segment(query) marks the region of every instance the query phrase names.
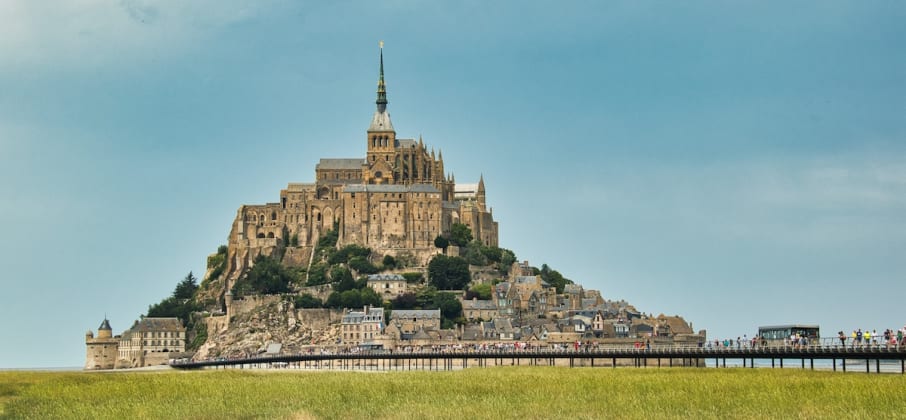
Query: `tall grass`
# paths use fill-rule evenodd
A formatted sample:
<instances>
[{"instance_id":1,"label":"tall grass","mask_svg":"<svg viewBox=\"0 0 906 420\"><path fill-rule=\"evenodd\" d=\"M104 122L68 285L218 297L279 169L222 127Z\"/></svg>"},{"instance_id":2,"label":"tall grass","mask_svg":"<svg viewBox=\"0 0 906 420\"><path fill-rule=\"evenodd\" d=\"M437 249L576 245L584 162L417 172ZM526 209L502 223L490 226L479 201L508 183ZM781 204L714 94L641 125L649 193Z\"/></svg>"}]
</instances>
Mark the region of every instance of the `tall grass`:
<instances>
[{"instance_id":1,"label":"tall grass","mask_svg":"<svg viewBox=\"0 0 906 420\"><path fill-rule=\"evenodd\" d=\"M444 419L487 418L516 419L565 418L883 418L906 418L906 376L763 369L673 369L513 367L463 370L452 372L283 372L244 370L186 372L76 373L0 372L0 416L7 418L352 418Z\"/></svg>"}]
</instances>

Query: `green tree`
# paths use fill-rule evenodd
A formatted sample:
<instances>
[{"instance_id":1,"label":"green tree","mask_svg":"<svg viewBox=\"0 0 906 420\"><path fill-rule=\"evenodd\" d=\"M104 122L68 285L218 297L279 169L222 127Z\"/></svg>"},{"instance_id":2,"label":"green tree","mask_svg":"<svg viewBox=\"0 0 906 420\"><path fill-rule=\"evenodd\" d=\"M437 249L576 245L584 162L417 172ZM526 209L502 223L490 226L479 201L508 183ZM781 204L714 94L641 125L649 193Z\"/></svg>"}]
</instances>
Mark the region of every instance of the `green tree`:
<instances>
[{"instance_id":1,"label":"green tree","mask_svg":"<svg viewBox=\"0 0 906 420\"><path fill-rule=\"evenodd\" d=\"M391 301L392 309L405 310L414 309L417 303L417 299L416 294L409 292L398 295Z\"/></svg>"},{"instance_id":2,"label":"green tree","mask_svg":"<svg viewBox=\"0 0 906 420\"><path fill-rule=\"evenodd\" d=\"M434 307L441 310L442 317L450 320L454 320L462 316L462 305L455 295L451 293L442 292L438 292L435 296L433 304Z\"/></svg>"},{"instance_id":3,"label":"green tree","mask_svg":"<svg viewBox=\"0 0 906 420\"><path fill-rule=\"evenodd\" d=\"M357 308L362 307L361 293L357 290L349 290L340 292L340 302L342 308Z\"/></svg>"},{"instance_id":4,"label":"green tree","mask_svg":"<svg viewBox=\"0 0 906 420\"><path fill-rule=\"evenodd\" d=\"M207 269L211 270L209 275L203 280L202 284L206 285L211 281L220 277L225 269L227 260L228 248L225 244L218 247L217 251L214 255L210 255L207 260Z\"/></svg>"},{"instance_id":5,"label":"green tree","mask_svg":"<svg viewBox=\"0 0 906 420\"><path fill-rule=\"evenodd\" d=\"M461 247L465 246L474 239L471 230L467 225L459 223L454 223L451 228L450 243L456 246Z\"/></svg>"},{"instance_id":6,"label":"green tree","mask_svg":"<svg viewBox=\"0 0 906 420\"><path fill-rule=\"evenodd\" d=\"M467 244L466 248L460 251L463 257L469 264L477 266L484 266L488 264L489 260L483 251L482 245L477 241L473 240Z\"/></svg>"},{"instance_id":7,"label":"green tree","mask_svg":"<svg viewBox=\"0 0 906 420\"><path fill-rule=\"evenodd\" d=\"M350 259L348 264L350 268L351 268L362 274L374 274L378 272L378 268L371 263L366 257L357 256Z\"/></svg>"},{"instance_id":8,"label":"green tree","mask_svg":"<svg viewBox=\"0 0 906 420\"><path fill-rule=\"evenodd\" d=\"M474 297L480 300L490 300L492 297L492 286L489 284L476 284L471 287L468 291L466 295L466 299L471 299Z\"/></svg>"},{"instance_id":9,"label":"green tree","mask_svg":"<svg viewBox=\"0 0 906 420\"><path fill-rule=\"evenodd\" d=\"M370 248L366 248L355 244L351 244L345 246L329 256L328 264L334 265L344 263L348 263L351 258L357 257L361 257L365 258L369 257L372 252Z\"/></svg>"},{"instance_id":10,"label":"green tree","mask_svg":"<svg viewBox=\"0 0 906 420\"><path fill-rule=\"evenodd\" d=\"M198 286L194 284L197 280L191 272L181 282L179 282L170 296L155 304L149 305L147 313L147 317L172 317L179 318L187 328L192 328L192 322L191 314L201 309L199 305L195 302L195 296Z\"/></svg>"},{"instance_id":11,"label":"green tree","mask_svg":"<svg viewBox=\"0 0 906 420\"><path fill-rule=\"evenodd\" d=\"M417 272L405 272L407 273L402 273L402 275L408 284L409 283L418 283L422 281L424 277L423 273Z\"/></svg>"},{"instance_id":12,"label":"green tree","mask_svg":"<svg viewBox=\"0 0 906 420\"><path fill-rule=\"evenodd\" d=\"M173 297L178 300L186 300L193 299L198 288L197 279L191 271L190 271L184 279L179 283L177 285L173 293Z\"/></svg>"},{"instance_id":13,"label":"green tree","mask_svg":"<svg viewBox=\"0 0 906 420\"><path fill-rule=\"evenodd\" d=\"M397 263L395 258L391 255L385 255L382 260L382 266L386 269L392 269L396 267Z\"/></svg>"},{"instance_id":14,"label":"green tree","mask_svg":"<svg viewBox=\"0 0 906 420\"><path fill-rule=\"evenodd\" d=\"M308 271L308 279L306 283L307 286L312 286L325 284L329 282L329 277L328 279L327 272L328 266L323 263L316 263L311 265L310 269Z\"/></svg>"},{"instance_id":15,"label":"green tree","mask_svg":"<svg viewBox=\"0 0 906 420\"><path fill-rule=\"evenodd\" d=\"M501 257L499 263L499 268L501 272L505 273L509 273L511 267L517 260L516 256L514 252L508 249L501 248Z\"/></svg>"},{"instance_id":16,"label":"green tree","mask_svg":"<svg viewBox=\"0 0 906 420\"><path fill-rule=\"evenodd\" d=\"M370 288L364 288L360 290L361 301L362 305L368 305L374 307L380 307L383 303L383 298L376 292Z\"/></svg>"},{"instance_id":17,"label":"green tree","mask_svg":"<svg viewBox=\"0 0 906 420\"><path fill-rule=\"evenodd\" d=\"M548 283L552 286L556 288L557 293L563 293L566 284L572 284L573 282L568 279L563 277L558 271L551 268L546 264L543 264L541 270L537 273L541 275L542 279Z\"/></svg>"},{"instance_id":18,"label":"green tree","mask_svg":"<svg viewBox=\"0 0 906 420\"><path fill-rule=\"evenodd\" d=\"M287 272L279 261L273 258L263 255L259 255L255 260L253 267L249 270L239 279L234 287L233 295L241 296L250 291L262 294L275 294L288 292L290 283L293 281L293 275Z\"/></svg>"},{"instance_id":19,"label":"green tree","mask_svg":"<svg viewBox=\"0 0 906 420\"><path fill-rule=\"evenodd\" d=\"M416 297L416 301L414 309L435 309L433 305L434 305L435 299L437 292L437 288L433 286L428 285L423 287L416 289L414 293Z\"/></svg>"},{"instance_id":20,"label":"green tree","mask_svg":"<svg viewBox=\"0 0 906 420\"><path fill-rule=\"evenodd\" d=\"M445 252L449 245L450 245L450 241L446 238L442 236L437 236L434 241L434 244L436 248L440 248L441 249Z\"/></svg>"},{"instance_id":21,"label":"green tree","mask_svg":"<svg viewBox=\"0 0 906 420\"><path fill-rule=\"evenodd\" d=\"M356 289L356 283L348 269L342 266L336 266L331 271L331 281L335 284L334 289L339 292L343 292L349 290Z\"/></svg>"},{"instance_id":22,"label":"green tree","mask_svg":"<svg viewBox=\"0 0 906 420\"><path fill-rule=\"evenodd\" d=\"M458 257L448 257L444 255L436 255L431 260L428 266L429 283L438 289L443 290L462 290L471 280L468 263L465 259Z\"/></svg>"},{"instance_id":23,"label":"green tree","mask_svg":"<svg viewBox=\"0 0 906 420\"><path fill-rule=\"evenodd\" d=\"M296 297L294 301L294 307L298 309L299 308L321 308L323 305L321 299L315 297L310 294L306 293Z\"/></svg>"}]
</instances>

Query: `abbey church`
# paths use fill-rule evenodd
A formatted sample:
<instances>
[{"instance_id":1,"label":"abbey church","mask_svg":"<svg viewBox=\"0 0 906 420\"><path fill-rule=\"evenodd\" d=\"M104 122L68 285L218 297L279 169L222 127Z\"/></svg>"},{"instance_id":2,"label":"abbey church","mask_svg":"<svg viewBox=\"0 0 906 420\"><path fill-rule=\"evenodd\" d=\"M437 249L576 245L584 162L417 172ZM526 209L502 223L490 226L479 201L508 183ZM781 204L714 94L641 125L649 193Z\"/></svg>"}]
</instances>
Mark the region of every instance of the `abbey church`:
<instances>
[{"instance_id":1,"label":"abbey church","mask_svg":"<svg viewBox=\"0 0 906 420\"><path fill-rule=\"evenodd\" d=\"M370 248L383 255L410 255L420 263L426 263L430 256L440 251L434 245L435 238L449 234L453 224L460 223L470 227L474 238L489 246L498 246L498 227L487 204L483 176L477 183L457 184L454 176L446 174L442 153L429 150L421 139L399 138L390 117L384 76L383 55L381 48L376 108L365 135L366 154L364 158L323 158L315 167L315 183L289 183L286 189L280 191L279 202L260 205L244 205L239 208L230 233L228 272L234 275L241 273L259 254L274 255L276 249L284 249L283 262L290 265L307 265L319 238L330 230L337 229L338 245L355 244Z\"/></svg>"}]
</instances>

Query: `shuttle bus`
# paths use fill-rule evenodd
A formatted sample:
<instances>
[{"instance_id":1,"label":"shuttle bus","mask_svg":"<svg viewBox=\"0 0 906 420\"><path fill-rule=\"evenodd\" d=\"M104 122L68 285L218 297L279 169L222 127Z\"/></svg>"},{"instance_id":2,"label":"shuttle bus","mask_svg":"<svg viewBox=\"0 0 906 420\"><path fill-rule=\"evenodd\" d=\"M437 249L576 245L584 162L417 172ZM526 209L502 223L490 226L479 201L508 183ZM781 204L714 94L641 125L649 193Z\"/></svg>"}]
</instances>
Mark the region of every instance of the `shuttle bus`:
<instances>
[{"instance_id":1,"label":"shuttle bus","mask_svg":"<svg viewBox=\"0 0 906 420\"><path fill-rule=\"evenodd\" d=\"M818 345L820 334L818 325L799 324L792 324L790 325L762 326L758 328L758 336L762 345L769 345L773 346L780 345L797 345L801 344L814 345ZM805 338L808 342L800 343L791 342L791 337L796 337Z\"/></svg>"}]
</instances>

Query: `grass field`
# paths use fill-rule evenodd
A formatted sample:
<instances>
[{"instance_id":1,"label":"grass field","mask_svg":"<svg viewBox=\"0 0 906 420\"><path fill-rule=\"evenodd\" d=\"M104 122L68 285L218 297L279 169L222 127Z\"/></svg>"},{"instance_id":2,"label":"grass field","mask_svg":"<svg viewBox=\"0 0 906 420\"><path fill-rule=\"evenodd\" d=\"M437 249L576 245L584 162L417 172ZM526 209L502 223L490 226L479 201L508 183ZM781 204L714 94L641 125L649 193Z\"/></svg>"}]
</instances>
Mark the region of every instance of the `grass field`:
<instances>
[{"instance_id":1,"label":"grass field","mask_svg":"<svg viewBox=\"0 0 906 420\"><path fill-rule=\"evenodd\" d=\"M81 373L0 372L0 418L192 418L201 419L240 418L388 418L413 419L438 418L454 419L485 418L513 419L614 418L906 418L906 378L902 375L819 372L788 369L636 369L520 367L437 372L234 371Z\"/></svg>"}]
</instances>

